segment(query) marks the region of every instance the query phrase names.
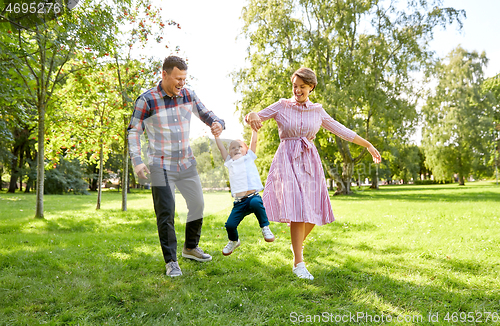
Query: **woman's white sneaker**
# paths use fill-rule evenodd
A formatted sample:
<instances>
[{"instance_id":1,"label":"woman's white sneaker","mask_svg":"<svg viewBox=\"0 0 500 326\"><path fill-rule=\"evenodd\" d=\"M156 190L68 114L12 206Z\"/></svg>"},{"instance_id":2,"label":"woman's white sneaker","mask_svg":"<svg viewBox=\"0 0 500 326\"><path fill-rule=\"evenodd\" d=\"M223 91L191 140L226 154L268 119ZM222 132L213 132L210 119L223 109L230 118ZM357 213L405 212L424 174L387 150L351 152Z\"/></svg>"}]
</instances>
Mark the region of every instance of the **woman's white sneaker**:
<instances>
[{"instance_id":1,"label":"woman's white sneaker","mask_svg":"<svg viewBox=\"0 0 500 326\"><path fill-rule=\"evenodd\" d=\"M240 241L239 239L236 241L232 241L230 240L228 244L223 248L222 252L224 256L230 255L236 248L240 246Z\"/></svg>"},{"instance_id":2,"label":"woman's white sneaker","mask_svg":"<svg viewBox=\"0 0 500 326\"><path fill-rule=\"evenodd\" d=\"M298 263L297 266L293 268L293 271L299 278L313 280L314 278L307 269L304 262L300 262L302 263Z\"/></svg>"}]
</instances>

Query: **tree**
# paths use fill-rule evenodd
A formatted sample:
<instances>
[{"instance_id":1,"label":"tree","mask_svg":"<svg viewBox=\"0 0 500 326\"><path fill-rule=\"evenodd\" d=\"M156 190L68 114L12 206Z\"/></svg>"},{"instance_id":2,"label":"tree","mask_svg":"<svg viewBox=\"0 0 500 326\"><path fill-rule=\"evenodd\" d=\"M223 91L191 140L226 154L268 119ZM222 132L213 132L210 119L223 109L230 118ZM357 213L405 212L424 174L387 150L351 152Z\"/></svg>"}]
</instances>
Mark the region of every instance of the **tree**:
<instances>
[{"instance_id":1,"label":"tree","mask_svg":"<svg viewBox=\"0 0 500 326\"><path fill-rule=\"evenodd\" d=\"M123 64L122 57L126 56L130 51L134 45L143 46L149 37L154 37L155 41L161 42L161 32L164 26L158 9L151 9L150 1L136 0L128 0L113 4L100 0L85 0L71 11L64 8L58 13L44 16L28 14L28 18L21 18L15 15L3 17L13 25L7 32L8 36L1 39L0 49L1 59L14 67L10 72L18 81L33 100L38 110L38 172L36 217L43 217L43 202L45 119L47 110L58 109L54 104L54 94L67 78L77 71L90 68L102 63L107 58L116 63L123 109L130 100L126 93L127 87L122 84L120 69ZM151 32L151 25L158 25L160 33L156 34ZM125 136L123 136L125 144L124 151L127 149ZM123 116L123 126L127 119ZM129 161L125 159L125 164Z\"/></svg>"},{"instance_id":2,"label":"tree","mask_svg":"<svg viewBox=\"0 0 500 326\"><path fill-rule=\"evenodd\" d=\"M407 184L410 180L414 180L420 179L418 173L420 169L419 162L420 162L419 151L418 147L415 145L409 145L403 144L402 146L398 146L392 147L390 152L390 156L387 160L391 173L390 179L395 180L403 180L403 183Z\"/></svg>"},{"instance_id":3,"label":"tree","mask_svg":"<svg viewBox=\"0 0 500 326\"><path fill-rule=\"evenodd\" d=\"M224 166L225 158L222 158L214 140L207 137L206 135L202 137L190 140L190 145L197 162L197 168L203 188L224 188L228 186L229 182L229 178L228 169ZM222 140L223 144L227 147L231 140Z\"/></svg>"},{"instance_id":4,"label":"tree","mask_svg":"<svg viewBox=\"0 0 500 326\"><path fill-rule=\"evenodd\" d=\"M490 129L493 139L493 155L491 155L491 158L488 163L489 166L493 166L495 170L495 177L498 183L498 167L500 164L500 97L500 73L495 76L485 80L482 86L482 92L483 96L490 96L492 105L493 117L493 124Z\"/></svg>"},{"instance_id":5,"label":"tree","mask_svg":"<svg viewBox=\"0 0 500 326\"><path fill-rule=\"evenodd\" d=\"M376 147L384 148L384 138L393 137L406 143L417 121L416 99L412 72L419 70L431 60L433 54L428 48L428 41L432 39L434 28L439 25L445 26L454 21L459 22L464 13L451 8L439 8L440 1L408 1L406 6L384 1L340 0L336 1L318 0L251 0L243 11L244 35L250 39L249 56L251 68L241 70L234 75L237 88L243 95L238 107L242 114L265 107L289 92L289 77L293 71L302 65L312 68L317 74L319 83L312 100L322 103L324 108L332 117L372 142ZM362 162L367 151L356 146L351 149L350 144L336 136L325 134L326 140L335 143L340 156L341 173L332 173L337 185L336 194L348 194L355 164ZM270 140L260 138L261 143L269 143L268 150L274 152L278 144L274 126L264 132L274 135Z\"/></svg>"},{"instance_id":6,"label":"tree","mask_svg":"<svg viewBox=\"0 0 500 326\"><path fill-rule=\"evenodd\" d=\"M475 160L482 161L489 154L488 146L492 141L490 129L493 124L491 103L488 97L482 94L481 87L483 80L483 69L487 62L486 53L468 52L459 46L437 65L433 74L437 80L437 86L428 98L426 104L423 108L424 119L423 136L423 145L426 157L426 164L432 171L437 180L447 180L452 179L454 174L458 174L459 184L464 186L465 180L470 174Z\"/></svg>"},{"instance_id":7,"label":"tree","mask_svg":"<svg viewBox=\"0 0 500 326\"><path fill-rule=\"evenodd\" d=\"M94 167L98 164L98 176L96 183L98 192L96 209L100 209L104 167L111 149L112 142L120 140L123 130L123 117L129 115L122 101L123 89L129 94L140 94L141 87L150 85L153 73L157 71L158 62L150 60L153 64L143 64L136 60L129 60L120 80L123 84L118 81L116 65L112 62L98 66L90 71L74 73L74 78L69 78L59 92L54 95L65 102L59 104L65 110L60 110L51 116L49 120L51 127L47 132L48 145L46 157L54 168L61 157L68 159L78 159L82 162Z\"/></svg>"},{"instance_id":8,"label":"tree","mask_svg":"<svg viewBox=\"0 0 500 326\"><path fill-rule=\"evenodd\" d=\"M9 72L10 67L5 61L0 61L0 77L3 81L0 84L0 163L3 172L3 167L10 167L11 172L10 174L11 178L9 190L11 192L16 191L16 180L22 178L25 171L24 166L24 158L30 161L32 150L32 141L27 139L34 125L34 117L32 108L32 103L29 103L25 94L15 82L13 81ZM6 38L5 34L2 33L0 28L0 38ZM26 137L18 137L23 134ZM0 190L2 185L0 181Z\"/></svg>"},{"instance_id":9,"label":"tree","mask_svg":"<svg viewBox=\"0 0 500 326\"><path fill-rule=\"evenodd\" d=\"M122 121L123 121L121 134L123 141L123 147L122 188L122 210L127 211L127 201L129 160L127 130L132 110L125 111L132 103L134 98L141 94L136 91L139 85L134 87L133 75L129 75L129 69L137 66L131 54L134 47L146 49L150 42L163 43L163 30L166 25L174 26L180 29L180 25L171 20L166 21L166 24L162 21L161 12L161 8L152 8L151 3L147 0L136 0L129 4L123 3L118 7L117 14L117 20L131 27L119 30L120 37L121 41L115 43L111 55L114 59L117 79L117 86L120 91L123 110ZM154 83L153 79L159 69L155 69L152 67L159 67L160 63L151 58L146 61L150 63L149 68L143 67L142 72L155 70L154 74L150 74L148 78L143 74L146 81L141 86L146 88ZM145 55L141 58L144 62ZM169 48L168 44L164 47Z\"/></svg>"},{"instance_id":10,"label":"tree","mask_svg":"<svg viewBox=\"0 0 500 326\"><path fill-rule=\"evenodd\" d=\"M418 157L419 155L418 162L418 175L424 177L424 179L426 179L430 178L431 172L427 167L425 164L425 152L422 146L419 146L418 149Z\"/></svg>"},{"instance_id":11,"label":"tree","mask_svg":"<svg viewBox=\"0 0 500 326\"><path fill-rule=\"evenodd\" d=\"M43 208L44 178L45 164L44 163L45 127L46 110L51 108L51 100L55 90L66 77L75 71L67 63L80 53L80 49L91 47L104 54L113 42L116 23L111 14L112 8L105 1L95 0L85 0L72 11L59 7L59 12L55 11L40 15L31 15L20 21L13 12L5 17L10 23L12 28L7 31L9 36L0 39L0 54L2 62L8 62L12 68L9 71L11 75L24 89L37 109L38 113L38 124L37 191L35 218L44 218ZM80 55L80 59L86 63L86 55Z\"/></svg>"},{"instance_id":12,"label":"tree","mask_svg":"<svg viewBox=\"0 0 500 326\"><path fill-rule=\"evenodd\" d=\"M57 95L61 98L66 99L64 106L65 111L61 110L50 118L52 127L47 134L51 139L50 144L51 148L47 150L47 158L53 162L54 169L61 154L70 159L78 158L82 163L99 164L99 171L97 184L98 192L96 209L100 209L103 177L103 167L109 152L109 147L113 139L117 139L120 130L117 117L119 115L120 99L119 92L110 87L113 71L105 66L82 73L76 73L75 78L68 79L65 85Z\"/></svg>"},{"instance_id":13,"label":"tree","mask_svg":"<svg viewBox=\"0 0 500 326\"><path fill-rule=\"evenodd\" d=\"M33 162L33 149L35 141L31 139L31 133L34 129L33 119L37 113L21 100L18 102L14 101L4 106L0 107L0 132L3 136L0 142L0 160L5 166L9 167L10 173L10 179L8 192L13 193L18 189L17 182L21 185L21 190L24 175L28 175ZM30 179L27 185L26 192L29 192L31 186ZM26 163L30 164L30 169L25 167Z\"/></svg>"}]
</instances>

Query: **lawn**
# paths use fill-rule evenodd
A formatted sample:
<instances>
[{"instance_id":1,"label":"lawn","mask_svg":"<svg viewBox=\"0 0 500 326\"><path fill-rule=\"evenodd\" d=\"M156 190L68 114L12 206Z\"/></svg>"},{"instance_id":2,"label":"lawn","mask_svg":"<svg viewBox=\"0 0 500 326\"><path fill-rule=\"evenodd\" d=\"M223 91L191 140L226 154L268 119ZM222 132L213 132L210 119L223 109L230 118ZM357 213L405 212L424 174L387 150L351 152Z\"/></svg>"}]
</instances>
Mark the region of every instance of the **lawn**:
<instances>
[{"instance_id":1,"label":"lawn","mask_svg":"<svg viewBox=\"0 0 500 326\"><path fill-rule=\"evenodd\" d=\"M199 263L178 257L183 276L176 278L167 277L158 239L151 195L146 191L129 194L128 212L121 212L121 193L104 192L100 211L95 211L96 193L89 196L45 196L45 220L34 219L35 198L34 194L0 194L0 325L288 325L292 324L395 325L413 325L500 324L500 186L484 182L465 185L387 186L378 191L357 191L353 196L331 197L336 222L313 230L305 245L304 256L314 281L297 279L292 272L289 229L286 224L271 223L271 228L277 237L274 243L265 243L254 216L248 216L238 228L242 244L231 256L223 257L221 250L227 242L224 223L232 207L230 194L223 192L205 193L205 218L200 246L214 257L210 263ZM177 229L179 254L183 244L186 209L182 197L177 196Z\"/></svg>"}]
</instances>

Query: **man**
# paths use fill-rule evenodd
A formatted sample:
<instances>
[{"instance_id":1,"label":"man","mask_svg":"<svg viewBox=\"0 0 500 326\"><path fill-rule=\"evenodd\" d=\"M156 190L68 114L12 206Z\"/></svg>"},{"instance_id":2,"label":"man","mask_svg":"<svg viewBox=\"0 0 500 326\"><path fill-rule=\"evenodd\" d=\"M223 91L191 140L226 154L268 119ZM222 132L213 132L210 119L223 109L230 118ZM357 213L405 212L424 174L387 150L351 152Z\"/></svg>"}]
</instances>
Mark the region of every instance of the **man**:
<instances>
[{"instance_id":1,"label":"man","mask_svg":"<svg viewBox=\"0 0 500 326\"><path fill-rule=\"evenodd\" d=\"M185 236L185 243L182 253L183 257L203 262L209 261L213 258L198 247L202 227L204 203L201 185L196 166L196 162L189 144L190 119L193 113L202 121L210 127L213 134L218 137L226 124L205 107L195 93L191 90L184 88L187 74L187 66L184 60L175 56L169 56L163 62L162 79L157 86L145 92L137 98L134 110L128 130L129 150L134 169L140 179L146 179L148 173L151 177L152 193L161 247L166 265L166 274L172 277L182 275L177 259L177 243L174 224L175 208L175 197L174 186L178 189L186 201L188 209ZM145 130L148 138L147 157L148 162L143 162L141 158L141 145L140 138Z\"/></svg>"}]
</instances>

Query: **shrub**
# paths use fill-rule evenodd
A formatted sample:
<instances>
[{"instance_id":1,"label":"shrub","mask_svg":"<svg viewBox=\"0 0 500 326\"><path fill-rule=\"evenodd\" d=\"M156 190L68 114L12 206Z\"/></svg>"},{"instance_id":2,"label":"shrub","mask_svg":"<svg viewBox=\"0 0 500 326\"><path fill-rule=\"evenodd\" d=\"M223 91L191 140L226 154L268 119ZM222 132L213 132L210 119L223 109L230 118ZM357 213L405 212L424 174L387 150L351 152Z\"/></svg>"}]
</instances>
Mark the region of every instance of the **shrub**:
<instances>
[{"instance_id":1,"label":"shrub","mask_svg":"<svg viewBox=\"0 0 500 326\"><path fill-rule=\"evenodd\" d=\"M82 167L78 160L67 161L61 158L60 163L53 169L45 172L45 179L44 194L60 194L67 193L71 191L75 194L83 194L88 195L88 185L85 181L86 176Z\"/></svg>"},{"instance_id":2,"label":"shrub","mask_svg":"<svg viewBox=\"0 0 500 326\"><path fill-rule=\"evenodd\" d=\"M424 185L441 184L449 184L454 182L451 180L443 180L437 181L439 180L433 180L427 179L425 180L416 180L415 179L414 184L419 185Z\"/></svg>"}]
</instances>

